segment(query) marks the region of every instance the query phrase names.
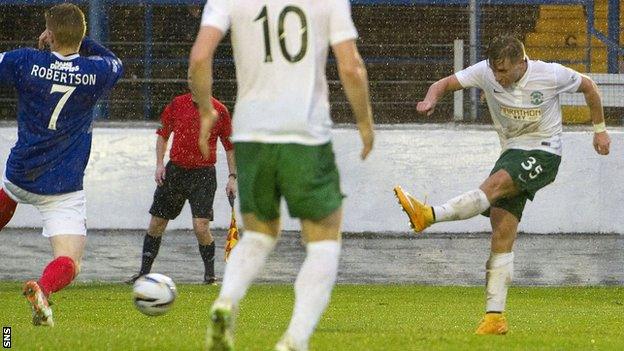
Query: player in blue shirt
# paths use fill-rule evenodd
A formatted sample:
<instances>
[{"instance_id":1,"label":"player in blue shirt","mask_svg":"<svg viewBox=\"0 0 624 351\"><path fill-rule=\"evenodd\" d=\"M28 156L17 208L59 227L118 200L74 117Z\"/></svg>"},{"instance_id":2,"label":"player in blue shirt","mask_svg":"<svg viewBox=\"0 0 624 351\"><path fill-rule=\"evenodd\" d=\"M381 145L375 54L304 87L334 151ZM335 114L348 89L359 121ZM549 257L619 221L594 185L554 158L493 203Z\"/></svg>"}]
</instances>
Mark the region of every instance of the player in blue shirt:
<instances>
[{"instance_id":1,"label":"player in blue shirt","mask_svg":"<svg viewBox=\"0 0 624 351\"><path fill-rule=\"evenodd\" d=\"M26 48L0 53L0 83L15 87L18 93L18 139L8 158L3 179L3 188L0 192L0 230L11 219L17 203L33 204L42 215L44 236L49 238L55 258L47 265L38 281L25 282L24 294L33 307L33 325L54 325L50 307L47 300L49 295L67 286L78 273L86 239L86 202L83 187L83 177L90 153L92 137L93 108L99 98L111 88L122 74L122 63L112 52L85 36L86 24L83 12L76 5L65 3L51 8L45 13L46 29L39 37L39 50ZM48 45L51 51L43 50Z\"/></svg>"}]
</instances>

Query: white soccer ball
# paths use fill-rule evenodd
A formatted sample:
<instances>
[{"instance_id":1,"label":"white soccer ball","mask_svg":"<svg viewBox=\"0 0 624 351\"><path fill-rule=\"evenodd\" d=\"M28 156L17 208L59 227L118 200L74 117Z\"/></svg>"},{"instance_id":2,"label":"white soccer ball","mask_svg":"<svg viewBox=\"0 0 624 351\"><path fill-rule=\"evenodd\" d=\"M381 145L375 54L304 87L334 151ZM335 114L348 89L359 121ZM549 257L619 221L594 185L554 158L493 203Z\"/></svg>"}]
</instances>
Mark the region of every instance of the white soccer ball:
<instances>
[{"instance_id":1,"label":"white soccer ball","mask_svg":"<svg viewBox=\"0 0 624 351\"><path fill-rule=\"evenodd\" d=\"M172 279L162 274L156 273L149 273L138 278L135 282L133 288L133 300L136 307L140 312L150 316L157 316L166 313L171 307L177 296L177 289Z\"/></svg>"}]
</instances>

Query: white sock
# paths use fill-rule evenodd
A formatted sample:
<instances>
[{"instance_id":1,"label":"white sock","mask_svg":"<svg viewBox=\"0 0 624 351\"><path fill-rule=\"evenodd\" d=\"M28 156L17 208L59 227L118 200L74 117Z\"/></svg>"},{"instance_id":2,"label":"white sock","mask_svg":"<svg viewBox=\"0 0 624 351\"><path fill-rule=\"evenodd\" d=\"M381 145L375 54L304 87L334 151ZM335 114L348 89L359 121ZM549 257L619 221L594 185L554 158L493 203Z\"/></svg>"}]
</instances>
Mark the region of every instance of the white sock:
<instances>
[{"instance_id":1,"label":"white sock","mask_svg":"<svg viewBox=\"0 0 624 351\"><path fill-rule=\"evenodd\" d=\"M477 189L465 193L454 198L442 205L433 207L436 222L461 220L473 217L483 212L489 208L490 204L485 193L481 189Z\"/></svg>"},{"instance_id":2,"label":"white sock","mask_svg":"<svg viewBox=\"0 0 624 351\"><path fill-rule=\"evenodd\" d=\"M219 295L219 299L226 299L236 306L243 297L254 279L264 265L268 256L275 246L276 239L269 235L252 231L245 231L240 242L236 245L232 251L225 269L222 286Z\"/></svg>"},{"instance_id":3,"label":"white sock","mask_svg":"<svg viewBox=\"0 0 624 351\"><path fill-rule=\"evenodd\" d=\"M486 264L486 312L503 312L505 308L508 287L512 280L513 274L513 266L514 254L513 252L505 253L497 253L491 252L490 257Z\"/></svg>"},{"instance_id":4,"label":"white sock","mask_svg":"<svg viewBox=\"0 0 624 351\"><path fill-rule=\"evenodd\" d=\"M301 349L307 350L308 341L329 302L332 289L336 280L341 246L339 241L330 240L307 243L307 256L300 270L295 283L295 304L291 321L286 333Z\"/></svg>"}]
</instances>

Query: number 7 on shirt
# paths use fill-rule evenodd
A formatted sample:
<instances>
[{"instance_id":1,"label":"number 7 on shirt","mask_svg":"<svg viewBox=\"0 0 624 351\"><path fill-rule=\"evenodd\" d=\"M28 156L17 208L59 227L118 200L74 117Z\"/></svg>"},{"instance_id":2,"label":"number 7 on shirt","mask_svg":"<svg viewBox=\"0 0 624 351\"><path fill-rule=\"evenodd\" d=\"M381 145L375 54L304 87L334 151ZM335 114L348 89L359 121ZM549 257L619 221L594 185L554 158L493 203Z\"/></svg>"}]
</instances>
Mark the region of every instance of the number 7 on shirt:
<instances>
[{"instance_id":1,"label":"number 7 on shirt","mask_svg":"<svg viewBox=\"0 0 624 351\"><path fill-rule=\"evenodd\" d=\"M60 99L55 108L52 114L48 125L48 129L56 130L56 123L62 109L66 103L73 92L75 91L76 87L56 84L53 84L51 89L50 94L57 93L63 93L63 95Z\"/></svg>"}]
</instances>

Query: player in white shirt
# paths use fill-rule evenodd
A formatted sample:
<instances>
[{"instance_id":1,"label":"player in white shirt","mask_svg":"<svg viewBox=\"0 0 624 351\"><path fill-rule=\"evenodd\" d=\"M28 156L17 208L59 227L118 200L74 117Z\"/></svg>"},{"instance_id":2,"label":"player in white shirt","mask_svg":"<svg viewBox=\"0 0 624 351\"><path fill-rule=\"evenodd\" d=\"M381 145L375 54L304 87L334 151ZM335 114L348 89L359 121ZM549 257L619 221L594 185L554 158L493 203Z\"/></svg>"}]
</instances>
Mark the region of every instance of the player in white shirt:
<instances>
[{"instance_id":1,"label":"player in white shirt","mask_svg":"<svg viewBox=\"0 0 624 351\"><path fill-rule=\"evenodd\" d=\"M307 350L310 337L328 303L336 279L340 250L340 226L342 218L342 194L330 139L331 125L325 69L330 45L336 59L339 75L357 122L363 144L362 159L366 158L373 146L373 125L366 70L355 44L357 33L352 20L348 0L321 1L309 0L209 0L205 6L200 30L190 56L190 74L193 93L197 100L201 116L200 151L208 155L207 136L214 121L214 112L210 102L214 51L226 32L230 29L238 86L232 136L237 164L240 206L246 230L241 240L233 250L225 270L221 291L210 312L211 320L206 341L209 350L229 350L233 348L232 325L237 307L274 246L280 231L280 198L285 198L291 216L300 218L307 254L295 283L295 304L290 324L275 350Z\"/></svg>"},{"instance_id":2,"label":"player in white shirt","mask_svg":"<svg viewBox=\"0 0 624 351\"><path fill-rule=\"evenodd\" d=\"M429 115L433 112L438 101L444 94L466 88L477 87L483 90L494 125L501 142L502 152L488 178L476 189L458 196L439 206L425 205L397 186L394 191L414 230L419 232L436 222L461 220L473 217L482 213L489 216L492 226L491 253L486 265L486 313L476 331L477 334L505 334L508 329L504 314L508 286L512 279L514 255L512 251L522 213L527 200L532 200L537 191L555 180L561 158L562 115L559 98L560 94L580 92L584 94L595 130L593 144L597 154L605 155L609 154L610 140L605 125L601 100L597 86L590 78L560 64L531 60L526 55L522 42L512 36L502 35L493 39L489 46L487 59L432 84L424 100L417 104L417 112Z\"/></svg>"}]
</instances>

